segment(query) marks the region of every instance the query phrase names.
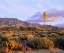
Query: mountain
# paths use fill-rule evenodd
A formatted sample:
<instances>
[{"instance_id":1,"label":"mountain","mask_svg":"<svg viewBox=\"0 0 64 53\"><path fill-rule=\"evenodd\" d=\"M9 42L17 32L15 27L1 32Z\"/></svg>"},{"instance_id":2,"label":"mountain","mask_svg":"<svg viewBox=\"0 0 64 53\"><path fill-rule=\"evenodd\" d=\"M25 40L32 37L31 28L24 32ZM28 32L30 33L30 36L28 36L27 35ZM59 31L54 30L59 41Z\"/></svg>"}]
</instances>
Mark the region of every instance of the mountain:
<instances>
[{"instance_id":1,"label":"mountain","mask_svg":"<svg viewBox=\"0 0 64 53\"><path fill-rule=\"evenodd\" d=\"M29 27L27 26L32 27L44 28L44 25L43 25L36 23L31 23L17 19L18 18L0 18L0 27L4 27L11 26L23 26L24 27L26 26ZM51 25L46 25L46 28L51 28ZM56 28L58 27L52 26L52 28Z\"/></svg>"},{"instance_id":2,"label":"mountain","mask_svg":"<svg viewBox=\"0 0 64 53\"><path fill-rule=\"evenodd\" d=\"M56 27L64 28L64 24L59 24L55 26L58 26Z\"/></svg>"},{"instance_id":3,"label":"mountain","mask_svg":"<svg viewBox=\"0 0 64 53\"><path fill-rule=\"evenodd\" d=\"M41 24L32 24L25 21L22 21L18 19L14 18L0 18L0 25L1 27L10 26L31 26L29 25L34 26L39 25Z\"/></svg>"},{"instance_id":4,"label":"mountain","mask_svg":"<svg viewBox=\"0 0 64 53\"><path fill-rule=\"evenodd\" d=\"M15 18L0 18L0 26L4 26L2 27L7 26L25 26L25 23L28 24L30 23L24 22Z\"/></svg>"}]
</instances>

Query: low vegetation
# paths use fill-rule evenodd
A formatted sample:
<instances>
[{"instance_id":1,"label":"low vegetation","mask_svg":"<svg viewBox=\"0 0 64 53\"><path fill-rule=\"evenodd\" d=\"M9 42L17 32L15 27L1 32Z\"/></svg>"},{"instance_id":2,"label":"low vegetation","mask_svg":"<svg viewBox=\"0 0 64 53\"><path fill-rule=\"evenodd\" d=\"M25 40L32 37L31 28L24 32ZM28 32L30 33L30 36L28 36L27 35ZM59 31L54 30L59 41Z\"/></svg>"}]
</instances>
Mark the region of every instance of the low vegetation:
<instances>
[{"instance_id":1,"label":"low vegetation","mask_svg":"<svg viewBox=\"0 0 64 53\"><path fill-rule=\"evenodd\" d=\"M31 30L31 27L26 29L26 28L22 31L23 28L21 27L17 29L16 27L14 30L10 28L6 28L7 30L5 31L2 28L0 32L2 33L0 34L0 49L2 53L4 52L14 51L14 50L24 51L25 50L25 51L33 50L33 49L51 49L51 48L60 48L60 49L64 49L64 32L63 32L64 30L58 29L57 30L47 29L45 33L44 30L36 30L36 28L35 28L35 31L34 28L32 28L33 30ZM19 30L17 31L17 30ZM5 29L5 28L4 29ZM4 50L5 49L5 50Z\"/></svg>"},{"instance_id":2,"label":"low vegetation","mask_svg":"<svg viewBox=\"0 0 64 53\"><path fill-rule=\"evenodd\" d=\"M39 38L35 39L29 43L28 42L28 46L29 46L34 49L46 49L53 48L54 47L54 43L46 37L42 38Z\"/></svg>"}]
</instances>

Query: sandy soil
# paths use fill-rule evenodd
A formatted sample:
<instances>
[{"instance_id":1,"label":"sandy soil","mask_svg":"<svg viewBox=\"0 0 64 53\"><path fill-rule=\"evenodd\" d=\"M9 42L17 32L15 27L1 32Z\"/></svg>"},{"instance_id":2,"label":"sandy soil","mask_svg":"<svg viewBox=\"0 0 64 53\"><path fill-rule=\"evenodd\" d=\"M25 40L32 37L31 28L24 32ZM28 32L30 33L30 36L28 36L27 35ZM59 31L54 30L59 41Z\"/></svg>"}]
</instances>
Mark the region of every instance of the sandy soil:
<instances>
[{"instance_id":1,"label":"sandy soil","mask_svg":"<svg viewBox=\"0 0 64 53\"><path fill-rule=\"evenodd\" d=\"M25 53L48 53L52 52L57 53L64 53L64 50L59 49L56 49L52 50L40 50L28 51Z\"/></svg>"},{"instance_id":2,"label":"sandy soil","mask_svg":"<svg viewBox=\"0 0 64 53\"><path fill-rule=\"evenodd\" d=\"M26 51L26 53L48 53L52 52L57 53L64 53L64 50L59 49L55 49L51 50L52 49L48 50L44 49L42 50L38 50ZM22 53L24 52L20 51L16 50L18 51L10 51L7 53Z\"/></svg>"}]
</instances>

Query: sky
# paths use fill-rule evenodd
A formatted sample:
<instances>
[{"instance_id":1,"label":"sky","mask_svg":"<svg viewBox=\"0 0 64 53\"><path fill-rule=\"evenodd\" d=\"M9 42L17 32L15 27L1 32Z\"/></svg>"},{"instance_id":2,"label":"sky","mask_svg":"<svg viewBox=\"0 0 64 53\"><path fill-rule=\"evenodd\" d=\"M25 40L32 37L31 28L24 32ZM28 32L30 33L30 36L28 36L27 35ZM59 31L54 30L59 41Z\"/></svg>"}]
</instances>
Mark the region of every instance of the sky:
<instances>
[{"instance_id":1,"label":"sky","mask_svg":"<svg viewBox=\"0 0 64 53\"><path fill-rule=\"evenodd\" d=\"M43 24L44 23L43 18L43 12L46 11L48 15L46 19L46 24L52 25L51 24L53 25L62 24L64 23L64 5L63 7L64 3L64 0L0 0L0 18L6 18L4 17L9 18L16 18L20 20L34 23L39 23Z\"/></svg>"}]
</instances>

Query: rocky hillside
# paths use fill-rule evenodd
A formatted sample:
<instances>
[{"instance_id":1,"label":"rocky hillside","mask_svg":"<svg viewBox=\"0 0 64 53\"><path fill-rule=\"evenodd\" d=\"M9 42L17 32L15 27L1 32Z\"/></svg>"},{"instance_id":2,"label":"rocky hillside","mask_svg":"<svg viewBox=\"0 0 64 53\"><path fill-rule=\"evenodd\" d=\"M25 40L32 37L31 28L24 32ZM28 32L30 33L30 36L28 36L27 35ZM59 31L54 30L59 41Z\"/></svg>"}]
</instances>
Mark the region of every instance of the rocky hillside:
<instances>
[{"instance_id":1,"label":"rocky hillside","mask_svg":"<svg viewBox=\"0 0 64 53\"><path fill-rule=\"evenodd\" d=\"M30 24L30 23L25 22L17 19L15 18L0 18L0 26L4 27L7 26L26 26Z\"/></svg>"},{"instance_id":2,"label":"rocky hillside","mask_svg":"<svg viewBox=\"0 0 64 53\"><path fill-rule=\"evenodd\" d=\"M30 26L43 28L45 26L43 25L38 24L34 23L30 23L25 21L18 20L20 19L12 18L0 18L0 27L13 26ZM50 28L51 26L50 25L46 25L47 28ZM54 28L58 28L53 26L51 27Z\"/></svg>"}]
</instances>

